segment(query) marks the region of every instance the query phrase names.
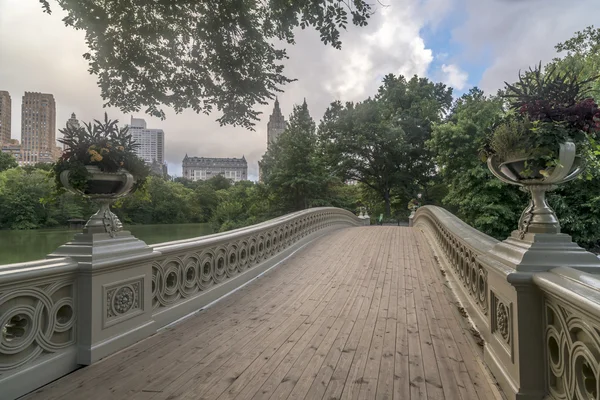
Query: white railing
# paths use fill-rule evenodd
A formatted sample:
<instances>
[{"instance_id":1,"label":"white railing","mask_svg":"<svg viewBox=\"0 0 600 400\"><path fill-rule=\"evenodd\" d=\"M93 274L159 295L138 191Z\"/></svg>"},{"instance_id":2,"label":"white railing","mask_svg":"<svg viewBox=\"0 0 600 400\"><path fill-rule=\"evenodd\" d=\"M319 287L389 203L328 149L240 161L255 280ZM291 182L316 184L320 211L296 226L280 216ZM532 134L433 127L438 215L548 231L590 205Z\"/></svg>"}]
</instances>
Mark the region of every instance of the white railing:
<instances>
[{"instance_id":1,"label":"white railing","mask_svg":"<svg viewBox=\"0 0 600 400\"><path fill-rule=\"evenodd\" d=\"M77 294L77 270L78 264L70 259L44 260L0 266L0 399L9 398L11 393L20 393L26 382L34 388L68 373L77 367L76 357L77 309L75 301Z\"/></svg>"},{"instance_id":2,"label":"white railing","mask_svg":"<svg viewBox=\"0 0 600 400\"><path fill-rule=\"evenodd\" d=\"M510 253L504 261L496 247L501 243L469 226L447 211L438 207L428 206L418 209L412 224L430 238L431 247L447 276L456 295L467 311L484 341L484 360L509 399L536 399L577 400L600 399L600 280L597 276L568 267L550 268L545 272L519 272L510 266Z\"/></svg>"},{"instance_id":3,"label":"white railing","mask_svg":"<svg viewBox=\"0 0 600 400\"><path fill-rule=\"evenodd\" d=\"M543 301L545 364L549 393L553 399L600 399L599 383L600 371L600 279L596 276L567 267L554 269L549 272L535 274L534 281L543 293Z\"/></svg>"},{"instance_id":4,"label":"white railing","mask_svg":"<svg viewBox=\"0 0 600 400\"><path fill-rule=\"evenodd\" d=\"M74 248L72 257L60 257L37 261L0 266L0 396L1 400L16 398L78 368L80 364L87 365L151 335L159 329L192 313L264 272L311 240L333 229L363 225L364 221L348 211L335 208L315 208L294 213L256 225L228 232L191 239L146 246L126 232L119 233L114 239L103 233L81 234L61 249L62 254Z\"/></svg>"}]
</instances>

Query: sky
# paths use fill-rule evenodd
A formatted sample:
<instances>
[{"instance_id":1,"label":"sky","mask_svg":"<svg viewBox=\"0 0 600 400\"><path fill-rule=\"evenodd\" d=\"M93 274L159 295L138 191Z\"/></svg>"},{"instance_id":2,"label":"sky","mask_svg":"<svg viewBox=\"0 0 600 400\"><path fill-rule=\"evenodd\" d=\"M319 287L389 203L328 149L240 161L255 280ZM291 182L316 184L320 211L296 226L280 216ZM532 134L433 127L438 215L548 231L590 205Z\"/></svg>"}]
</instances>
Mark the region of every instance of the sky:
<instances>
[{"instance_id":1,"label":"sky","mask_svg":"<svg viewBox=\"0 0 600 400\"><path fill-rule=\"evenodd\" d=\"M375 94L383 76L389 73L411 76L415 74L452 86L455 97L476 86L490 93L517 79L519 70L549 61L557 55L553 46L570 38L576 32L590 25L600 26L600 13L595 12L600 0L580 0L569 2L559 0L373 0L375 12L365 28L350 26L342 34L342 51L321 44L318 34L311 30L297 31L296 45L288 47L285 75L298 80L284 86L279 99L286 120L295 104L300 104L306 98L312 117L318 121L331 101L361 101ZM0 0L0 90L8 90L12 98L12 137L20 140L20 116L21 98L26 90L54 94L57 106L57 129L63 127L73 111L81 121L100 119L106 110L112 118L128 124L132 115L125 115L117 109L104 109L95 77L87 72L87 62L81 57L86 51L83 32L65 27L61 20L64 15L54 1L49 1L54 11L52 15L43 13L38 0ZM178 114L168 108L165 121L138 112L133 117L145 119L149 128L159 128L165 131L165 155L170 175L181 176L181 163L184 156L223 157L247 157L250 180L258 177L258 162L266 150L266 127L273 104L255 108L263 114L254 131L232 126L220 127L216 120L221 114L197 114L190 110Z\"/></svg>"}]
</instances>

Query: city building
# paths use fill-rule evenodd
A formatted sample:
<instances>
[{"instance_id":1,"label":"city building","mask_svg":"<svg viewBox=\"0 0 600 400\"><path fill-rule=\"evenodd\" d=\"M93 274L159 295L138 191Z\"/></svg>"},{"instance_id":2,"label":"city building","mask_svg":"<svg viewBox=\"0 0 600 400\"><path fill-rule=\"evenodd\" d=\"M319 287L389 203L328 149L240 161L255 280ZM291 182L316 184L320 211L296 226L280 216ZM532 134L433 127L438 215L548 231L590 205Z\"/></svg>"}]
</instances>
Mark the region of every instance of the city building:
<instances>
[{"instance_id":1,"label":"city building","mask_svg":"<svg viewBox=\"0 0 600 400\"><path fill-rule=\"evenodd\" d=\"M11 98L9 92L5 91L0 91L0 145L7 144L11 141Z\"/></svg>"},{"instance_id":2,"label":"city building","mask_svg":"<svg viewBox=\"0 0 600 400\"><path fill-rule=\"evenodd\" d=\"M81 127L79 120L77 118L75 113L71 113L71 118L67 121L66 125L69 127L73 128L78 129Z\"/></svg>"},{"instance_id":3,"label":"city building","mask_svg":"<svg viewBox=\"0 0 600 400\"><path fill-rule=\"evenodd\" d=\"M3 153L7 153L14 156L19 165L23 164L21 145L20 145L18 140L12 139L7 142L2 143L0 146L0 151Z\"/></svg>"},{"instance_id":4,"label":"city building","mask_svg":"<svg viewBox=\"0 0 600 400\"><path fill-rule=\"evenodd\" d=\"M247 162L244 156L241 159L237 158L216 158L194 157L190 157L186 154L182 164L183 173L183 177L193 181L202 180L206 180L218 175L222 175L234 181L247 180L247 176L248 169Z\"/></svg>"},{"instance_id":5,"label":"city building","mask_svg":"<svg viewBox=\"0 0 600 400\"><path fill-rule=\"evenodd\" d=\"M22 99L21 122L21 143L22 163L29 164L33 164L39 162L54 162L58 154L56 143L56 106L54 98L52 94L48 94L33 92L26 92Z\"/></svg>"},{"instance_id":6,"label":"city building","mask_svg":"<svg viewBox=\"0 0 600 400\"><path fill-rule=\"evenodd\" d=\"M269 120L267 126L267 148L273 143L277 140L281 133L285 132L286 126L286 122L284 117L281 111L278 99L276 98L272 114L270 115ZM259 160L258 164L259 180L261 183L263 180L263 174L261 162Z\"/></svg>"},{"instance_id":7,"label":"city building","mask_svg":"<svg viewBox=\"0 0 600 400\"><path fill-rule=\"evenodd\" d=\"M164 156L165 151L164 142L164 131L161 129L148 129L144 119L135 118L131 117L131 122L129 126L129 132L132 136L132 139L140 145L136 148L136 152L140 158L144 159L145 162L150 165L155 161L160 164L163 165L165 161Z\"/></svg>"},{"instance_id":8,"label":"city building","mask_svg":"<svg viewBox=\"0 0 600 400\"><path fill-rule=\"evenodd\" d=\"M285 130L286 126L286 122L284 117L280 109L278 99L276 98L272 114L270 116L269 121L267 125L267 146L276 141L281 133Z\"/></svg>"}]
</instances>

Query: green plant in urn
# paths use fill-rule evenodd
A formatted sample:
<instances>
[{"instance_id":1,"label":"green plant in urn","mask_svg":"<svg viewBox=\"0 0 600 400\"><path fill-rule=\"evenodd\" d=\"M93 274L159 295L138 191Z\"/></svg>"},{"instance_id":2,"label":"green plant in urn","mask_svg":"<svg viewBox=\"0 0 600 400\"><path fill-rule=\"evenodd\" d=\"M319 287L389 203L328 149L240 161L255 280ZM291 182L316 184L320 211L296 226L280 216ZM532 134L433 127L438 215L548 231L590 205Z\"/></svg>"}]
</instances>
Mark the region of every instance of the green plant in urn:
<instances>
[{"instance_id":1,"label":"green plant in urn","mask_svg":"<svg viewBox=\"0 0 600 400\"><path fill-rule=\"evenodd\" d=\"M142 159L137 156L135 150L138 145L128 132L128 127L119 128L117 120L109 120L105 112L104 121L95 120L91 123L85 123L80 127L67 124L65 128L60 130L64 137L58 140L63 144L65 149L62 156L52 167L52 172L59 190L66 190L97 201L101 204L98 212L91 217L85 227L88 232L106 232L113 238L118 231L122 229L122 225L114 213L110 212L110 204L119 198L128 195L143 186L149 174L149 169Z\"/></svg>"}]
</instances>

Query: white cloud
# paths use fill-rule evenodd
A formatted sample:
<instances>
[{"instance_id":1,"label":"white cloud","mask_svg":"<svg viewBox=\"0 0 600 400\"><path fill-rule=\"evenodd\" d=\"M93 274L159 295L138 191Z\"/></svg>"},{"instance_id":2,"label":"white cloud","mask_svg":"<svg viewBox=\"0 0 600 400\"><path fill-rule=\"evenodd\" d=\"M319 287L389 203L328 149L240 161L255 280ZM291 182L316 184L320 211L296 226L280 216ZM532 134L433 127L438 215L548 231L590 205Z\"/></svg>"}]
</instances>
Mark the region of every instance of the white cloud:
<instances>
[{"instance_id":1,"label":"white cloud","mask_svg":"<svg viewBox=\"0 0 600 400\"><path fill-rule=\"evenodd\" d=\"M489 57L489 66L484 72L479 86L484 90L492 93L504 86L504 81L513 82L518 79L518 71L536 65L541 61L545 64L557 55L554 46L558 43L569 39L575 32L593 24L598 24L599 20L596 12L590 12L598 7L598 0L580 0L566 4L564 0L535 0L525 1L503 0L461 0L465 9L466 22L453 31L453 39L464 45L466 49L463 61L475 61Z\"/></svg>"},{"instance_id":2,"label":"white cloud","mask_svg":"<svg viewBox=\"0 0 600 400\"><path fill-rule=\"evenodd\" d=\"M464 89L467 84L468 76L466 72L461 70L457 65L453 64L448 65L444 64L441 67L444 76L442 82L458 90Z\"/></svg>"}]
</instances>

